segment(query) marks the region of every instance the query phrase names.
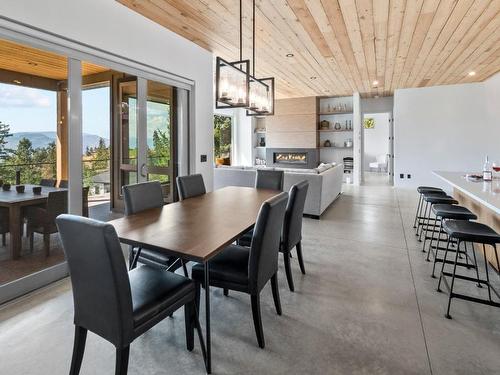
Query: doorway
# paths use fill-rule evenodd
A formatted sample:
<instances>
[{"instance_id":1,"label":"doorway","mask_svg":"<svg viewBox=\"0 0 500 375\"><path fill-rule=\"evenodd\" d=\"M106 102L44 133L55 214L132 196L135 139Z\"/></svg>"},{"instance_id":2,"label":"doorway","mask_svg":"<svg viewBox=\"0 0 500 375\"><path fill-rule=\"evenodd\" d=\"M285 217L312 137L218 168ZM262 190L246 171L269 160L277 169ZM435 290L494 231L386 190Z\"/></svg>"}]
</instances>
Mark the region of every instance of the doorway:
<instances>
[{"instance_id":1,"label":"doorway","mask_svg":"<svg viewBox=\"0 0 500 375\"><path fill-rule=\"evenodd\" d=\"M393 157L392 147L393 141L393 135L391 113L387 112L383 113L363 113L363 169L364 181L366 185L392 185Z\"/></svg>"}]
</instances>

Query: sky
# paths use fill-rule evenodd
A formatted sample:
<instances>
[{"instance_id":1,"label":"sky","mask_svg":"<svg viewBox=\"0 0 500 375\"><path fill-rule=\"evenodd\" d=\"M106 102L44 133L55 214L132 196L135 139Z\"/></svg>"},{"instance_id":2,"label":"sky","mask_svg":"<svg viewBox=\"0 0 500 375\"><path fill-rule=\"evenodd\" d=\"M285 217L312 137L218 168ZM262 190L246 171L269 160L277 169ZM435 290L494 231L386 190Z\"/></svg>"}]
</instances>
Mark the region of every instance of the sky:
<instances>
[{"instance_id":1,"label":"sky","mask_svg":"<svg viewBox=\"0 0 500 375\"><path fill-rule=\"evenodd\" d=\"M9 124L11 133L24 132L33 132L56 131L57 119L56 106L57 96L56 92L0 83L0 121ZM109 139L109 121L110 117L109 98L109 87L84 90L82 95L83 113L83 132L97 135L104 138Z\"/></svg>"}]
</instances>

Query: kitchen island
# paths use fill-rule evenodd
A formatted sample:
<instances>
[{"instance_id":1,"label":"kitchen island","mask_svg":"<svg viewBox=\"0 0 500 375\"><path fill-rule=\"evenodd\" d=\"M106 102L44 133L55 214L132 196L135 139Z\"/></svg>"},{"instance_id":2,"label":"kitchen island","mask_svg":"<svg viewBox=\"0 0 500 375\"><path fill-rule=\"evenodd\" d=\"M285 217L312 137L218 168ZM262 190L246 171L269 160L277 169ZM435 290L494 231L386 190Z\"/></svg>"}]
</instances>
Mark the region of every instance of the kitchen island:
<instances>
[{"instance_id":1,"label":"kitchen island","mask_svg":"<svg viewBox=\"0 0 500 375\"><path fill-rule=\"evenodd\" d=\"M453 188L453 195L460 205L465 206L478 216L478 222L484 223L500 233L500 178L494 178L493 181L474 181L465 177L466 173L462 172L434 171L433 174L445 181ZM487 259L499 272L499 267L496 262L494 252L492 248L488 246L486 252ZM482 247L476 246L476 250L482 251Z\"/></svg>"}]
</instances>

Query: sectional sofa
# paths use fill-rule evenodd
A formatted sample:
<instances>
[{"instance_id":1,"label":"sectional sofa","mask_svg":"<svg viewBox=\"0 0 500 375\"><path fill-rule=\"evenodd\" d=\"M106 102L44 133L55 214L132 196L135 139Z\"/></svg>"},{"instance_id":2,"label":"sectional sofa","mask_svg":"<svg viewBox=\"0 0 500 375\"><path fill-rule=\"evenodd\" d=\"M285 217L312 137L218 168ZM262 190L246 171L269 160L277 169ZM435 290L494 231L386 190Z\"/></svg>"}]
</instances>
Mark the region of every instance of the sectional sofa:
<instances>
[{"instance_id":1,"label":"sectional sofa","mask_svg":"<svg viewBox=\"0 0 500 375\"><path fill-rule=\"evenodd\" d=\"M319 219L322 214L342 192L343 168L341 163L336 165L323 167L312 169L297 169L273 168L285 171L284 180L284 190L288 191L292 185L306 179L309 183L308 194L306 199L304 213L305 215ZM256 169L252 167L226 166L219 166L214 169L214 188L217 189L227 186L236 186L253 187L255 182Z\"/></svg>"}]
</instances>

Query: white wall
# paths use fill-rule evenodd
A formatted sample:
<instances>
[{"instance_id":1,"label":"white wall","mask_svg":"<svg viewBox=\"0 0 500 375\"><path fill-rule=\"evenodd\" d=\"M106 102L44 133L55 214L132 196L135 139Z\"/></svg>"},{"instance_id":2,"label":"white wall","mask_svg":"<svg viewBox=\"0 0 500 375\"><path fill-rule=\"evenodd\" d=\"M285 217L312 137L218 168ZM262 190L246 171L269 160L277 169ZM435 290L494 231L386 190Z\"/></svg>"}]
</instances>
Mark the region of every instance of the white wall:
<instances>
[{"instance_id":1,"label":"white wall","mask_svg":"<svg viewBox=\"0 0 500 375\"><path fill-rule=\"evenodd\" d=\"M363 114L368 113L388 113L386 112L392 113L393 109L393 96L386 96L388 97L371 98L367 98L361 99L361 110Z\"/></svg>"},{"instance_id":2,"label":"white wall","mask_svg":"<svg viewBox=\"0 0 500 375\"><path fill-rule=\"evenodd\" d=\"M376 162L378 156L388 154L389 152L389 113L364 113L364 119L369 118L373 118L375 122L375 127L372 129L368 129L364 128L364 157L363 159L365 171L370 171L369 163Z\"/></svg>"},{"instance_id":3,"label":"white wall","mask_svg":"<svg viewBox=\"0 0 500 375\"><path fill-rule=\"evenodd\" d=\"M395 186L404 187L414 187L420 185L434 185L449 189L449 187L432 174L432 170L441 170L471 172L481 171L485 155L489 155L491 160L500 160L500 127L499 123L500 79L498 75L485 82L424 88L396 90L394 97L395 159ZM399 173L405 173L405 178L400 180ZM411 180L406 178L407 173L412 175Z\"/></svg>"},{"instance_id":4,"label":"white wall","mask_svg":"<svg viewBox=\"0 0 500 375\"><path fill-rule=\"evenodd\" d=\"M194 118L195 128L191 130L191 136L195 136L193 154L195 171L203 174L207 188L211 190L213 185L213 59L212 53L204 49L112 0L51 0L49 5L47 1L25 0L8 0L0 2L0 15L73 40L101 50L145 64L194 81L195 86L194 93ZM208 155L208 161L204 163L199 162L201 153Z\"/></svg>"}]
</instances>

